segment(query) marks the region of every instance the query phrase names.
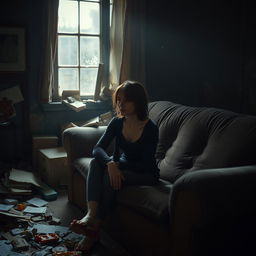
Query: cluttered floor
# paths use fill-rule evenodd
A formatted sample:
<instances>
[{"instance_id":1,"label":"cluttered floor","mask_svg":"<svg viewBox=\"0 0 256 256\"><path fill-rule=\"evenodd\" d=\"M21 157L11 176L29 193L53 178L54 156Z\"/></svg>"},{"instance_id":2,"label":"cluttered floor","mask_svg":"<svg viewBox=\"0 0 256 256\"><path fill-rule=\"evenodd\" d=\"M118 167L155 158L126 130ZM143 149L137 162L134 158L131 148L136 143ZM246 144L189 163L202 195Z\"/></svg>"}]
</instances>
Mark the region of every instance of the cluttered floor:
<instances>
[{"instance_id":1,"label":"cluttered floor","mask_svg":"<svg viewBox=\"0 0 256 256\"><path fill-rule=\"evenodd\" d=\"M32 190L32 193L23 194L23 195L17 193L1 195L0 204L0 256L7 256L30 255L36 256L53 255L82 255L82 253L74 250L75 245L84 237L69 230L69 224L73 218L81 218L84 214L81 210L68 202L66 188L58 190L54 190L56 196L51 198L45 197L39 190ZM128 256L127 252L120 247L102 231L100 243L87 255L96 256Z\"/></svg>"}]
</instances>

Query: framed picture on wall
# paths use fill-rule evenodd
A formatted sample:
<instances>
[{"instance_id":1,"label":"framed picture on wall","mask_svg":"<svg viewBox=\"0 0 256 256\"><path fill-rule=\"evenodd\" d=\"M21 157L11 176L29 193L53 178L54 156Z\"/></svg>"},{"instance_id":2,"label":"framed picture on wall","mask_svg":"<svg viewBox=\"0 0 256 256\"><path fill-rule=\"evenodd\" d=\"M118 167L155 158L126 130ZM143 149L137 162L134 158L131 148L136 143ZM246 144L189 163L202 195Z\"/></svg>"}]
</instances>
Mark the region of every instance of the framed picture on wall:
<instances>
[{"instance_id":1,"label":"framed picture on wall","mask_svg":"<svg viewBox=\"0 0 256 256\"><path fill-rule=\"evenodd\" d=\"M11 71L12 72L21 71L25 71L25 29L21 27L0 27L0 72L4 71L5 72Z\"/></svg>"}]
</instances>

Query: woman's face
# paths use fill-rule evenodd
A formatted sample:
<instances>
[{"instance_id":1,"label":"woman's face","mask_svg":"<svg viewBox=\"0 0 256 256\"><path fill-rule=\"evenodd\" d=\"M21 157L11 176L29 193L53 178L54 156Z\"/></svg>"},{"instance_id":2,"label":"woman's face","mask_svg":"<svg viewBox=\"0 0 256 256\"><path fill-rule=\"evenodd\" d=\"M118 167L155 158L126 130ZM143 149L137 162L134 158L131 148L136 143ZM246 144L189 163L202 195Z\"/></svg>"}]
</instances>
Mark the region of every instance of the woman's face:
<instances>
[{"instance_id":1,"label":"woman's face","mask_svg":"<svg viewBox=\"0 0 256 256\"><path fill-rule=\"evenodd\" d=\"M122 90L119 90L118 94L117 95L117 99L116 97L117 102L116 103L121 115L124 116L134 115L135 113L135 106L134 102L130 101L127 101L125 98L125 96Z\"/></svg>"}]
</instances>

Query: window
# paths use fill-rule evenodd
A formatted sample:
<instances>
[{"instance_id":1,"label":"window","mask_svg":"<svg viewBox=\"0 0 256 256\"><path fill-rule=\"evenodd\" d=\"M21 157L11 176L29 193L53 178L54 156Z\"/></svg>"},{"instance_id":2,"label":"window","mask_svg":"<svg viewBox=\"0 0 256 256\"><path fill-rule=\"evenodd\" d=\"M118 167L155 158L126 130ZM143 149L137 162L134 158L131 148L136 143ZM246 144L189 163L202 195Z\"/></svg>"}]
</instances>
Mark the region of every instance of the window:
<instances>
[{"instance_id":1,"label":"window","mask_svg":"<svg viewBox=\"0 0 256 256\"><path fill-rule=\"evenodd\" d=\"M55 99L60 97L63 90L79 90L82 98L91 98L94 94L98 69L99 63L104 63L104 83L108 80L107 76L108 72L109 52L110 8L110 0L60 0L59 4L58 29L58 46L56 62L56 85L53 94Z\"/></svg>"}]
</instances>

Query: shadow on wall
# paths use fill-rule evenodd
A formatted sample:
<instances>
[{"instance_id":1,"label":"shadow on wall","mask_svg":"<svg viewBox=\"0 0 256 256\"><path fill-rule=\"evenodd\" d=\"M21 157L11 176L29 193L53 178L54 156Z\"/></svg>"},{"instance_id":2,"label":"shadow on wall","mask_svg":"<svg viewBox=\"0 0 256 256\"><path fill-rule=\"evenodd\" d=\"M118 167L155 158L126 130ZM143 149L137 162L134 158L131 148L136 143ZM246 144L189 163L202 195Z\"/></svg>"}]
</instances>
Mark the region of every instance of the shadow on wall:
<instances>
[{"instance_id":1,"label":"shadow on wall","mask_svg":"<svg viewBox=\"0 0 256 256\"><path fill-rule=\"evenodd\" d=\"M217 106L221 108L225 108L234 111L242 113L256 115L256 100L255 102L256 96L256 61L252 60L246 64L243 72L243 76L241 77L241 81L234 81L233 84L217 84L213 82L206 82L203 86L205 104L206 106L215 107Z\"/></svg>"},{"instance_id":2,"label":"shadow on wall","mask_svg":"<svg viewBox=\"0 0 256 256\"><path fill-rule=\"evenodd\" d=\"M227 84L216 84L212 82L206 82L204 85L203 91L205 104L204 105L208 107L213 107L222 108L233 111L238 112L242 112L242 90L239 84L231 84L227 86Z\"/></svg>"},{"instance_id":3,"label":"shadow on wall","mask_svg":"<svg viewBox=\"0 0 256 256\"><path fill-rule=\"evenodd\" d=\"M256 71L256 62L255 60L248 62L245 68L244 89L246 93L244 95L244 109L245 111L249 110L249 113L255 115L256 115Z\"/></svg>"}]
</instances>

